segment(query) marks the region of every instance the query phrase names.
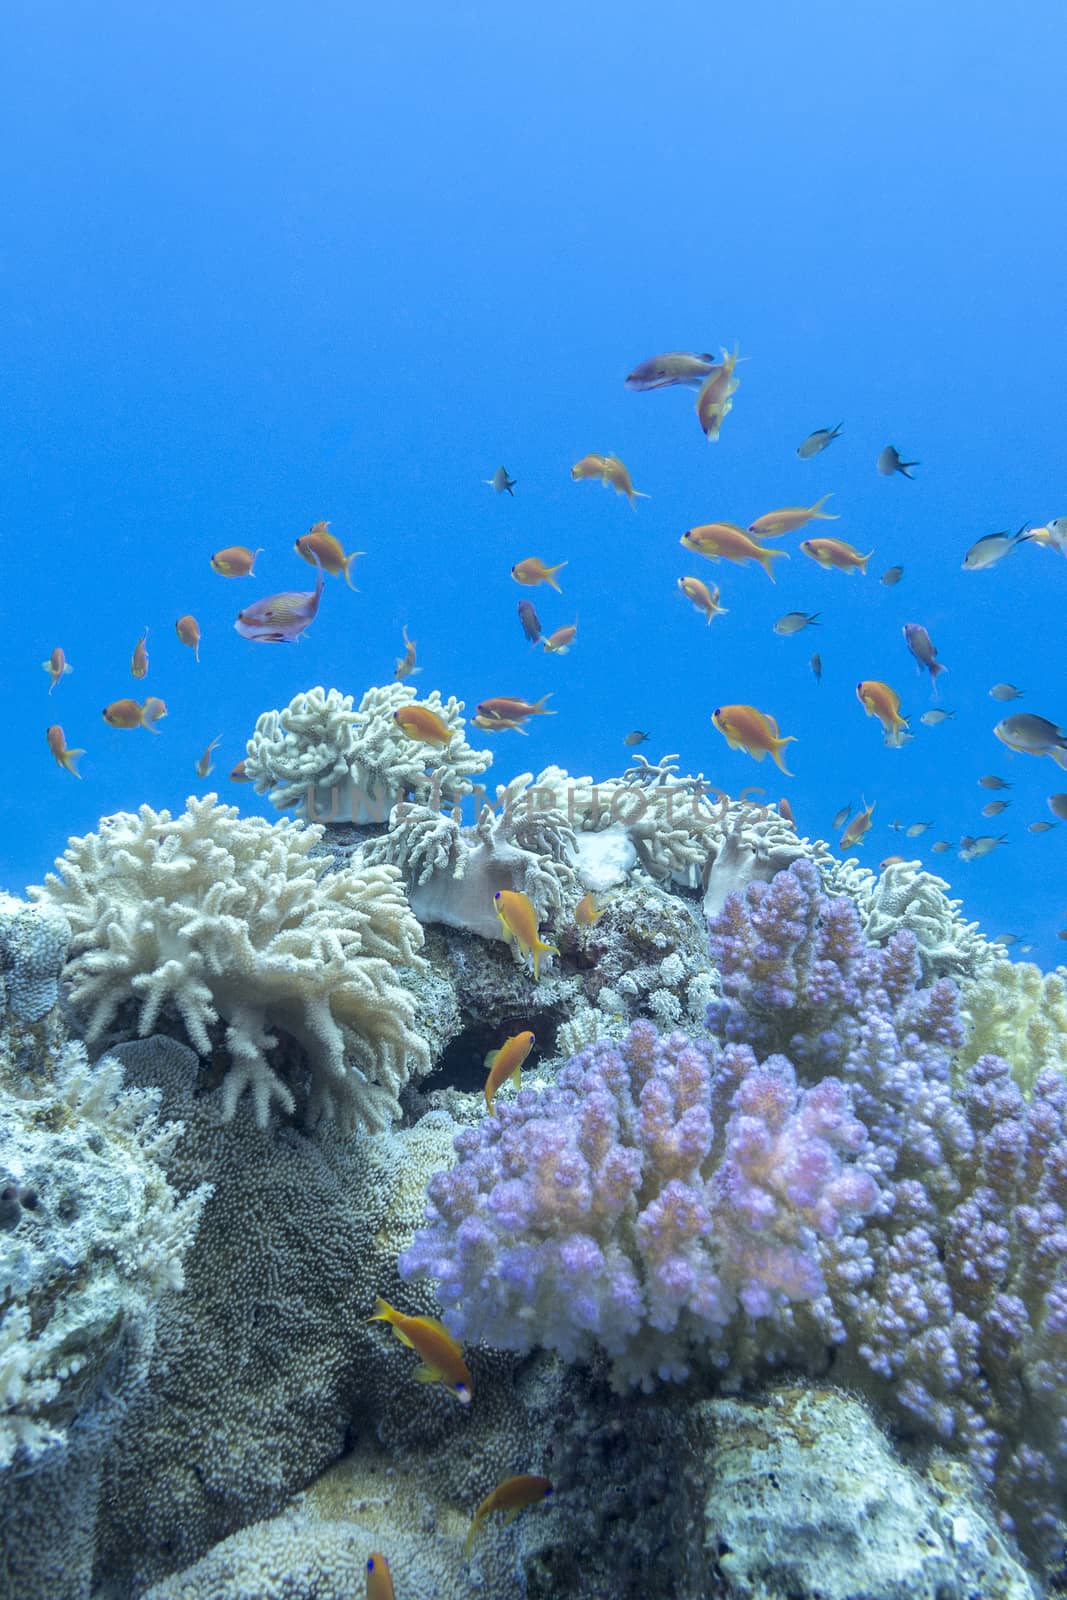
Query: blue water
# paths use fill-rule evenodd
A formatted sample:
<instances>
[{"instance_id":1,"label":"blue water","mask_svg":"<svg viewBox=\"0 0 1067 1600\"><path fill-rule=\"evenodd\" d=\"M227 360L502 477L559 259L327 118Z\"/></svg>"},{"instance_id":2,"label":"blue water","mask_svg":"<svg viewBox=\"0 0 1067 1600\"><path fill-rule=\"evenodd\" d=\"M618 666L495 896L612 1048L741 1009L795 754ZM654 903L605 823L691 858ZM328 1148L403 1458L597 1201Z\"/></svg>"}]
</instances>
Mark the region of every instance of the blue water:
<instances>
[{"instance_id":1,"label":"blue water","mask_svg":"<svg viewBox=\"0 0 1067 1600\"><path fill-rule=\"evenodd\" d=\"M495 778L553 763L602 777L623 770L631 727L733 793L752 782L789 797L802 831L825 835L845 802L878 802L864 860L920 850L989 933L1021 933L1045 964L1064 955L1055 933L1067 920L1067 828L1027 833L1067 777L1049 761L1008 754L990 732L1005 710L1026 709L1067 724L1064 653L1067 559L1030 546L987 573L962 572L963 553L980 534L1067 514L1063 461L1065 156L1053 64L1067 48L1067 13L1051 0L1011 17L1002 6L676 5L407 6L402 24L348 5L35 4L8 7L2 56L4 239L0 582L7 780L0 795L0 880L17 892L103 814L217 787L248 809L262 804L226 780L259 713L318 683L355 693L390 679L406 622L425 670L415 685L466 699L553 692L558 714L496 741ZM819 527L875 554L865 579L818 569L796 549L773 588L759 569L706 564L677 545L687 526L754 516L831 491L841 521ZM357 595L330 579L317 622L299 646L251 644L232 631L238 608L276 590L313 586L292 542L321 517L360 559ZM635 363L661 350L734 347L741 383L718 445L704 442L686 389L633 395L622 382ZM792 734L790 779L729 750L708 719L718 703L753 702ZM903 751L887 750L853 695L859 677L897 686L918 735ZM916 721L932 702L899 634L907 620L927 625L947 667L939 701L957 717L931 730ZM637 509L568 471L587 451L618 452L649 499ZM158 736L106 727L101 707L132 692L161 694L170 710ZM548 630L579 617L578 645L563 659L529 649L515 615L521 597L533 599ZM509 568L526 555L567 562L561 596L516 587ZM709 629L674 587L687 572L719 584L729 613ZM227 582L208 568L210 553L233 542L265 547L254 579ZM932 840L1005 831L1009 842L983 861L929 853ZM44 729L56 720L86 753L79 783L52 762ZM987 823L977 777L992 771L1012 782L1010 810ZM887 442L921 462L914 482L879 477L873 463ZM843 438L811 462L794 455L806 433L843 420ZM781 640L770 624L793 608L821 612L821 627ZM40 663L58 643L75 669L49 697ZM129 654L147 624L152 670L142 686L129 677ZM184 611L201 621L201 664L173 636ZM1026 689L1018 706L998 707L986 691L1003 678ZM518 481L513 501L482 484L502 462ZM200 782L194 761L219 732L218 772ZM891 820L934 823L906 852ZM884 589L878 574L901 561L904 581ZM821 687L807 668L814 647L825 662Z\"/></svg>"}]
</instances>

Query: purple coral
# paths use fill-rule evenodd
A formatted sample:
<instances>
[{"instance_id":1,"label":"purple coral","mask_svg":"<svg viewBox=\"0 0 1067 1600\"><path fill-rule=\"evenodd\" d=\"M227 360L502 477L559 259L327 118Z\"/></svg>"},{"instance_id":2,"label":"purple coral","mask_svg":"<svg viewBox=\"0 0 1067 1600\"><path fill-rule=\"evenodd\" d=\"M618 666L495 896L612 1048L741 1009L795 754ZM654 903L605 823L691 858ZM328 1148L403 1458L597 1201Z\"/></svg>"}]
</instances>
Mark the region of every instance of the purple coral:
<instances>
[{"instance_id":1,"label":"purple coral","mask_svg":"<svg viewBox=\"0 0 1067 1600\"><path fill-rule=\"evenodd\" d=\"M1049 1563L1063 1560L1067 1515L1067 1076L1046 1071L1026 1101L1004 1060L986 1055L956 1081L951 1059L963 1040L955 987L944 979L923 990L914 937L905 931L878 948L867 943L851 900L825 898L814 867L802 862L731 897L710 930L724 996L708 1014L714 1041L699 1043L638 1023L620 1047L603 1041L576 1055L545 1094L529 1092L457 1139L458 1166L431 1181L426 1225L401 1261L404 1274L434 1276L453 1331L521 1352L543 1344L573 1361L606 1351L619 1384L682 1376L698 1354L736 1379L773 1362L823 1372L832 1348L836 1380L869 1393L910 1432L960 1452L996 1494L1004 1515L1030 1553Z\"/></svg>"},{"instance_id":2,"label":"purple coral","mask_svg":"<svg viewBox=\"0 0 1067 1600\"><path fill-rule=\"evenodd\" d=\"M639 1021L621 1045L599 1042L576 1056L544 1094L526 1091L456 1139L459 1165L432 1178L425 1227L400 1261L403 1276L433 1275L452 1331L521 1352L541 1343L571 1360L588 1358L598 1346L610 1356L617 1383L685 1376L694 1349L715 1349L736 1319L773 1318L790 1305L826 1297L819 1242L850 1232L878 1198L875 1181L854 1163L866 1140L842 1086L833 1080L800 1090L789 1062L779 1058L759 1065L747 1047L696 1045L679 1033L661 1039L651 1024Z\"/></svg>"}]
</instances>

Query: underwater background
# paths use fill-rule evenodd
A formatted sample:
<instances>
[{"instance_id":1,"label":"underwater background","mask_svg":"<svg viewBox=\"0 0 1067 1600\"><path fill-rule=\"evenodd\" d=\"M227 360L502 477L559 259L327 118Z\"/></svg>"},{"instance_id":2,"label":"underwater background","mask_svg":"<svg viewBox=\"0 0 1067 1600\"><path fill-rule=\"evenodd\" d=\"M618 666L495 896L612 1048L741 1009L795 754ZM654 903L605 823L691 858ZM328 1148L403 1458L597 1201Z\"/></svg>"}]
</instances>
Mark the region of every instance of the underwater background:
<instances>
[{"instance_id":1,"label":"underwater background","mask_svg":"<svg viewBox=\"0 0 1067 1600\"><path fill-rule=\"evenodd\" d=\"M1067 780L1050 760L1009 753L991 735L1005 709L1067 721L1063 642L1067 563L1056 549L1025 543L988 571L962 571L963 554L982 535L1063 514L1064 154L1049 67L1067 47L1062 7L856 5L407 7L401 16L328 3L297 11L270 2L253 6L13 5L4 20L4 350L0 618L10 763L0 799L0 881L17 894L103 814L210 790L268 815L266 803L226 782L259 713L318 683L355 694L389 679L407 625L429 686L465 700L549 693L557 715L494 737L496 778L551 763L599 777L622 771L631 728L732 794L753 783L789 798L801 832L832 840L838 810L877 802L863 863L902 853L944 876L988 935L1015 933L1047 965L1067 916L1067 824L1030 834ZM683 530L827 495L840 521L815 527L874 553L865 577L820 569L787 536L775 586L754 566L714 565L678 547ZM356 594L330 579L316 623L298 644L258 645L233 632L240 605L314 579L292 543L320 518L359 559ZM688 389L632 394L622 380L657 351L734 349L741 383L717 444L704 441ZM708 719L721 702L755 704L791 735L789 779L727 747ZM868 677L895 686L916 738L889 750L853 692ZM586 452L618 453L647 498L636 506L568 472ZM101 708L139 689L167 702L158 736L106 726ZM546 631L578 619L579 639L565 658L530 649L516 621L516 599L533 598ZM900 634L909 620L927 627L947 668L935 703ZM509 568L527 555L566 563L560 595L517 587ZM726 614L709 627L675 588L687 572L721 585ZM227 581L209 569L210 554L233 543L264 548L253 578ZM80 783L52 762L44 730L55 721L85 754ZM1010 808L987 823L979 776L1008 780ZM874 467L887 442L918 462L913 482ZM1005 833L1006 843L982 859L958 860L960 837ZM806 434L843 422L842 437L812 460L795 455ZM74 670L51 694L39 664L60 644ZM771 624L787 611L819 612L819 626L776 638ZM174 635L180 614L195 614L203 635L199 664ZM141 687L129 677L130 652L147 625L151 668ZM217 771L201 781L194 763L218 733ZM484 485L501 463L517 481L513 499ZM1026 691L1007 708L988 698L998 680ZM935 704L956 714L938 727L917 720ZM913 841L888 824L932 823Z\"/></svg>"}]
</instances>

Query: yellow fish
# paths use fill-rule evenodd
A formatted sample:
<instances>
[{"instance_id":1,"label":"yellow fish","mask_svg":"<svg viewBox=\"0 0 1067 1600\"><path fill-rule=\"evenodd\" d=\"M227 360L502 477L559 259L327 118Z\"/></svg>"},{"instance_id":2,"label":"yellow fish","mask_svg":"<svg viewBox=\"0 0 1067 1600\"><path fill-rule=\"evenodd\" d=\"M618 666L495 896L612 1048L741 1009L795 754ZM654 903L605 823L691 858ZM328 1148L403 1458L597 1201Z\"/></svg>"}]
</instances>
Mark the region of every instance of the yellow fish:
<instances>
[{"instance_id":1,"label":"yellow fish","mask_svg":"<svg viewBox=\"0 0 1067 1600\"><path fill-rule=\"evenodd\" d=\"M149 629L147 625L142 636L135 646L131 658L131 674L137 679L142 679L147 675L149 664L149 659L146 642Z\"/></svg>"},{"instance_id":2,"label":"yellow fish","mask_svg":"<svg viewBox=\"0 0 1067 1600\"><path fill-rule=\"evenodd\" d=\"M801 542L800 549L826 569L836 569L848 572L856 570L866 573L866 565L873 552L863 555L851 545L843 541L827 537L809 539Z\"/></svg>"},{"instance_id":3,"label":"yellow fish","mask_svg":"<svg viewBox=\"0 0 1067 1600\"><path fill-rule=\"evenodd\" d=\"M566 654L576 637L577 631L577 623L561 627L548 636L542 636L540 640L545 650L551 653Z\"/></svg>"},{"instance_id":4,"label":"yellow fish","mask_svg":"<svg viewBox=\"0 0 1067 1600\"><path fill-rule=\"evenodd\" d=\"M395 1592L386 1558L379 1552L373 1550L368 1557L366 1565L367 1575L366 1600L395 1600Z\"/></svg>"},{"instance_id":5,"label":"yellow fish","mask_svg":"<svg viewBox=\"0 0 1067 1600\"><path fill-rule=\"evenodd\" d=\"M718 586L709 587L696 577L684 577L677 580L678 588L706 618L709 626L716 615L727 614L727 609L718 605L720 590Z\"/></svg>"},{"instance_id":6,"label":"yellow fish","mask_svg":"<svg viewBox=\"0 0 1067 1600\"><path fill-rule=\"evenodd\" d=\"M195 658L199 663L199 647L201 636L198 622L192 615L186 614L179 618L175 625L177 636L181 642L194 650Z\"/></svg>"},{"instance_id":7,"label":"yellow fish","mask_svg":"<svg viewBox=\"0 0 1067 1600\"><path fill-rule=\"evenodd\" d=\"M826 494L810 507L789 507L767 513L755 520L749 527L748 532L758 538L775 537L796 531L803 527L811 520L839 520L836 515L823 512L821 508L830 495Z\"/></svg>"},{"instance_id":8,"label":"yellow fish","mask_svg":"<svg viewBox=\"0 0 1067 1600\"><path fill-rule=\"evenodd\" d=\"M461 1347L437 1318L404 1315L378 1296L374 1313L368 1321L381 1320L391 1325L398 1340L407 1347L414 1349L422 1359L422 1364L413 1371L416 1380L423 1383L440 1382L450 1389L463 1404L469 1404L473 1393L471 1376L463 1358Z\"/></svg>"},{"instance_id":9,"label":"yellow fish","mask_svg":"<svg viewBox=\"0 0 1067 1600\"><path fill-rule=\"evenodd\" d=\"M562 592L554 575L567 565L567 561L553 566L548 566L538 558L527 558L512 566L511 575L515 581L526 586L536 586L542 583L546 583L558 592Z\"/></svg>"},{"instance_id":10,"label":"yellow fish","mask_svg":"<svg viewBox=\"0 0 1067 1600\"><path fill-rule=\"evenodd\" d=\"M149 697L142 706L133 698L122 698L111 703L102 711L103 718L109 725L118 729L131 729L143 727L155 732L155 723L167 714L165 703L156 697Z\"/></svg>"},{"instance_id":11,"label":"yellow fish","mask_svg":"<svg viewBox=\"0 0 1067 1600\"><path fill-rule=\"evenodd\" d=\"M67 746L64 730L59 724L48 727L46 737L49 749L58 764L77 778L81 778L76 765L77 759L86 753L84 749L72 749Z\"/></svg>"},{"instance_id":12,"label":"yellow fish","mask_svg":"<svg viewBox=\"0 0 1067 1600\"><path fill-rule=\"evenodd\" d=\"M864 680L857 683L856 694L868 716L878 716L885 733L885 743L892 748L900 748L908 729L908 719L900 716L900 696L887 684L878 680Z\"/></svg>"},{"instance_id":13,"label":"yellow fish","mask_svg":"<svg viewBox=\"0 0 1067 1600\"><path fill-rule=\"evenodd\" d=\"M57 647L52 650L49 658L42 663L42 667L50 676L50 684L48 692L50 694L59 680L65 675L71 673L73 669L67 662L62 647Z\"/></svg>"},{"instance_id":14,"label":"yellow fish","mask_svg":"<svg viewBox=\"0 0 1067 1600\"><path fill-rule=\"evenodd\" d=\"M532 953L535 982L539 980L539 958L542 953L549 952L559 955L558 947L540 940L535 909L526 893L505 890L496 892L494 897L497 913L502 926L504 940L509 943L514 940L524 953Z\"/></svg>"},{"instance_id":15,"label":"yellow fish","mask_svg":"<svg viewBox=\"0 0 1067 1600\"><path fill-rule=\"evenodd\" d=\"M437 714L427 707L417 704L412 704L398 708L394 713L394 722L408 738L426 743L438 748L444 748L455 736L455 730L450 729Z\"/></svg>"},{"instance_id":16,"label":"yellow fish","mask_svg":"<svg viewBox=\"0 0 1067 1600\"><path fill-rule=\"evenodd\" d=\"M230 578L235 578L254 575L254 564L262 550L262 546L254 551L245 546L228 547L213 554L210 559L210 564L213 570L220 575Z\"/></svg>"},{"instance_id":17,"label":"yellow fish","mask_svg":"<svg viewBox=\"0 0 1067 1600\"><path fill-rule=\"evenodd\" d=\"M505 1512L505 1523L512 1521L520 1511L550 1496L553 1491L553 1485L547 1477L530 1474L521 1474L509 1478L500 1484L482 1502L477 1509L466 1538L465 1555L469 1559L474 1538L488 1516L496 1511Z\"/></svg>"},{"instance_id":18,"label":"yellow fish","mask_svg":"<svg viewBox=\"0 0 1067 1600\"><path fill-rule=\"evenodd\" d=\"M198 778L205 779L214 769L212 758L214 752L221 740L222 736L218 735L210 742L196 764L196 771Z\"/></svg>"},{"instance_id":19,"label":"yellow fish","mask_svg":"<svg viewBox=\"0 0 1067 1600\"><path fill-rule=\"evenodd\" d=\"M516 731L526 736L527 732L522 719L510 718L488 713L477 712L471 720L473 725L484 731L498 732L505 731Z\"/></svg>"},{"instance_id":20,"label":"yellow fish","mask_svg":"<svg viewBox=\"0 0 1067 1600\"><path fill-rule=\"evenodd\" d=\"M317 561L327 573L336 576L343 573L349 588L356 589L351 577L351 565L365 551L355 551L346 555L340 542L329 531L329 523L322 521L313 525L309 532L294 542L294 549L309 564L314 566Z\"/></svg>"},{"instance_id":21,"label":"yellow fish","mask_svg":"<svg viewBox=\"0 0 1067 1600\"><path fill-rule=\"evenodd\" d=\"M617 493L625 494L633 508L636 498L650 498L647 494L634 490L628 469L617 456L591 453L573 466L571 470L572 480L579 481L599 478L604 486L613 486Z\"/></svg>"},{"instance_id":22,"label":"yellow fish","mask_svg":"<svg viewBox=\"0 0 1067 1600\"><path fill-rule=\"evenodd\" d=\"M699 422L709 442L717 441L723 420L732 408L732 396L736 391L739 381L733 375L740 351L736 348L731 356L722 350L723 362L712 367L697 396L695 407Z\"/></svg>"},{"instance_id":23,"label":"yellow fish","mask_svg":"<svg viewBox=\"0 0 1067 1600\"><path fill-rule=\"evenodd\" d=\"M751 705L737 704L717 708L712 714L711 721L725 737L731 749L742 749L760 762L768 752L781 771L791 776L783 761L781 752L789 742L796 742L796 736L780 736L778 725L773 717L759 711Z\"/></svg>"},{"instance_id":24,"label":"yellow fish","mask_svg":"<svg viewBox=\"0 0 1067 1600\"><path fill-rule=\"evenodd\" d=\"M861 810L849 823L839 841L839 848L843 849L859 845L872 826L872 817L876 802Z\"/></svg>"},{"instance_id":25,"label":"yellow fish","mask_svg":"<svg viewBox=\"0 0 1067 1600\"><path fill-rule=\"evenodd\" d=\"M416 665L416 642L411 640L407 633L406 624L401 631L405 648L405 654L396 660L394 675L395 681L402 681L409 676L419 673L422 669Z\"/></svg>"},{"instance_id":26,"label":"yellow fish","mask_svg":"<svg viewBox=\"0 0 1067 1600\"><path fill-rule=\"evenodd\" d=\"M587 891L580 899L575 910L575 921L577 925L584 927L593 926L604 914L603 908L598 908L596 895L591 891Z\"/></svg>"},{"instance_id":27,"label":"yellow fish","mask_svg":"<svg viewBox=\"0 0 1067 1600\"><path fill-rule=\"evenodd\" d=\"M487 1109L491 1114L494 1110L494 1099L497 1092L505 1081L510 1078L516 1091L521 1087L521 1069L536 1040L533 1032L528 1031L508 1038L500 1048L489 1052L484 1059L488 1075L484 1090Z\"/></svg>"},{"instance_id":28,"label":"yellow fish","mask_svg":"<svg viewBox=\"0 0 1067 1600\"><path fill-rule=\"evenodd\" d=\"M772 560L781 558L790 559L787 552L767 548L752 539L745 530L734 524L721 522L696 527L686 531L679 541L685 548L714 560L721 558L737 563L755 560L761 565L770 579L775 582Z\"/></svg>"}]
</instances>

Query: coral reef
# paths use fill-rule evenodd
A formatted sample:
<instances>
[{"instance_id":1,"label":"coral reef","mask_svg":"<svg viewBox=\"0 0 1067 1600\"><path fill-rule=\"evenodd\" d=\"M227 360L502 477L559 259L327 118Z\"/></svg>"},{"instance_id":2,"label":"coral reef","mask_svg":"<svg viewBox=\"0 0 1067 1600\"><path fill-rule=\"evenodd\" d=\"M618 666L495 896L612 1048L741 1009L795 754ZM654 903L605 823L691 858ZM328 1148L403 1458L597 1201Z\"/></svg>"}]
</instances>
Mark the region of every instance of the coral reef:
<instances>
[{"instance_id":1,"label":"coral reef","mask_svg":"<svg viewBox=\"0 0 1067 1600\"><path fill-rule=\"evenodd\" d=\"M960 1008L968 1033L956 1059L957 1072L971 1066L984 1054L998 1054L1011 1062L1013 1077L1025 1094L1030 1094L1039 1075L1048 1069L1067 1076L1067 968L1061 966L1046 974L1031 963L998 959L984 969L980 976L960 984Z\"/></svg>"},{"instance_id":2,"label":"coral reef","mask_svg":"<svg viewBox=\"0 0 1067 1600\"><path fill-rule=\"evenodd\" d=\"M856 907L865 936L873 943L885 944L893 934L905 929L914 934L925 979L949 976L960 979L978 976L998 958L998 948L984 938L977 923L968 921L961 913L961 901L947 898L948 882L924 870L917 861L893 863L877 874L851 860L844 862L821 862L825 891L832 895L846 895Z\"/></svg>"},{"instance_id":3,"label":"coral reef","mask_svg":"<svg viewBox=\"0 0 1067 1600\"><path fill-rule=\"evenodd\" d=\"M452 804L475 789L472 781L491 765L492 752L473 750L463 738L462 703L451 697L446 703L436 691L419 699L455 733L446 748L439 751L406 737L396 726L394 712L417 699L415 690L401 683L368 689L355 710L352 696L319 687L295 696L287 708L262 713L246 746L245 772L259 793L267 793L274 806L319 823L383 823L402 797L437 806Z\"/></svg>"},{"instance_id":4,"label":"coral reef","mask_svg":"<svg viewBox=\"0 0 1067 1600\"><path fill-rule=\"evenodd\" d=\"M40 1021L56 1004L59 978L64 963L71 930L64 916L54 908L32 905L0 892L0 1016L7 1010L17 1022L31 1024Z\"/></svg>"},{"instance_id":5,"label":"coral reef","mask_svg":"<svg viewBox=\"0 0 1067 1600\"><path fill-rule=\"evenodd\" d=\"M183 1124L160 1121L158 1092L124 1087L122 1067L111 1057L90 1068L82 1044L71 1043L35 1078L5 1070L0 1088L0 1173L4 1185L0 1221L0 1527L3 1531L0 1593L25 1597L87 1593L97 1489L103 1461L118 1424L146 1378L164 1295L183 1286L185 1260L211 1188L200 1183L180 1200L167 1175Z\"/></svg>"},{"instance_id":6,"label":"coral reef","mask_svg":"<svg viewBox=\"0 0 1067 1600\"><path fill-rule=\"evenodd\" d=\"M309 855L324 830L293 822L243 818L209 794L175 817L144 805L136 816L122 812L104 821L99 832L71 840L55 874L29 892L41 906L65 915L73 931L66 971L74 1010L84 1016L88 1041L99 1041L124 1003L137 1004L137 1032L151 1034L165 1005L174 1008L192 1045L205 1057L213 1050L212 1027L222 1020L229 1061L223 1093L227 1117L246 1090L251 1092L260 1126L266 1126L272 1102L292 1114L297 1097L275 1064L281 1032L299 1044L311 1078L307 1117L336 1116L345 1126L384 1127L398 1112L397 1094L410 1075L429 1066L428 1050L414 1027L414 1009L396 969L417 964L423 935L404 898L395 869L383 865L328 873L324 860Z\"/></svg>"},{"instance_id":7,"label":"coral reef","mask_svg":"<svg viewBox=\"0 0 1067 1600\"><path fill-rule=\"evenodd\" d=\"M574 835L561 810L552 805L538 805L527 774L496 790L499 814L491 803L483 804L474 827L462 827L458 821L430 807L399 805L393 813L388 833L366 843L362 859L369 864L390 864L403 873L412 910L423 924L437 923L461 929L487 939L503 938L494 898L497 891L516 890L528 895L541 921L576 903L581 892L573 866Z\"/></svg>"},{"instance_id":8,"label":"coral reef","mask_svg":"<svg viewBox=\"0 0 1067 1600\"><path fill-rule=\"evenodd\" d=\"M524 1091L493 1118L457 1137L458 1164L430 1181L427 1225L400 1261L405 1277L434 1277L451 1327L518 1351L542 1343L574 1361L606 1351L616 1382L652 1383L704 1360L738 1378L775 1362L818 1373L833 1355L835 1379L862 1389L893 1412L906 1432L937 1441L965 1457L1032 1555L1057 1559L1067 1527L1067 1080L1060 1072L1041 1072L1027 1104L1002 1058L981 1056L954 1090L951 1062L964 1037L953 983L942 979L923 990L916 938L904 930L880 948L867 942L851 901L823 897L816 867L802 863L729 899L711 934L724 992L708 1016L723 1044L718 1051L637 1024L621 1047L601 1043L579 1054L544 1095Z\"/></svg>"}]
</instances>

